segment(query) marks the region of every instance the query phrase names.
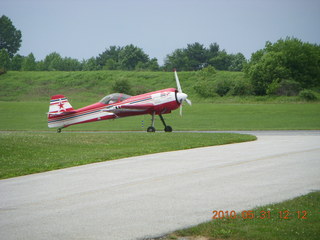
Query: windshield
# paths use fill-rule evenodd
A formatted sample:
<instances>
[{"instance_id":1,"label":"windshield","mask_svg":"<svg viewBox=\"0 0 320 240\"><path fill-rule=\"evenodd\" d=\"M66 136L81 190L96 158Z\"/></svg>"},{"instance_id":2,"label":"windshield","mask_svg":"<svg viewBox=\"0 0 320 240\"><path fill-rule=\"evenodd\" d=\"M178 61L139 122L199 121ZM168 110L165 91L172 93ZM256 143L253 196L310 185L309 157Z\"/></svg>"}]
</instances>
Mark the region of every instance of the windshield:
<instances>
[{"instance_id":1,"label":"windshield","mask_svg":"<svg viewBox=\"0 0 320 240\"><path fill-rule=\"evenodd\" d=\"M110 104L122 101L132 96L120 93L114 93L109 95L108 95L101 99L100 102L106 104Z\"/></svg>"}]
</instances>

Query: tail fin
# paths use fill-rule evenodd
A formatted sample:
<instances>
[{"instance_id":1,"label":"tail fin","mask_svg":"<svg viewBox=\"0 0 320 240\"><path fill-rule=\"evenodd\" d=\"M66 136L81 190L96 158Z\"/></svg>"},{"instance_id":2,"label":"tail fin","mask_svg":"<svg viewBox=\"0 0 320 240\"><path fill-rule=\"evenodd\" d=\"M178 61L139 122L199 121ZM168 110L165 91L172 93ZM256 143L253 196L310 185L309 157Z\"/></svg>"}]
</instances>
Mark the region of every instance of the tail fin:
<instances>
[{"instance_id":1,"label":"tail fin","mask_svg":"<svg viewBox=\"0 0 320 240\"><path fill-rule=\"evenodd\" d=\"M67 98L63 95L56 95L51 97L49 109L48 115L49 119L51 116L62 115L69 113L75 112L75 111L69 102Z\"/></svg>"}]
</instances>

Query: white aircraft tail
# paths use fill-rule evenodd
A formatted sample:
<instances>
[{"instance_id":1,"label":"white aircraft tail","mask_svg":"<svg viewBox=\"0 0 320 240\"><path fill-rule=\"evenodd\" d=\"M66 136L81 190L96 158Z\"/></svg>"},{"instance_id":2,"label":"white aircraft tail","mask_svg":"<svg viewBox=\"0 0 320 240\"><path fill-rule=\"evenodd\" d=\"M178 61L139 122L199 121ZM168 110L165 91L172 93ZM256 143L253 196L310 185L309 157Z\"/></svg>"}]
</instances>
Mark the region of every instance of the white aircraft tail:
<instances>
[{"instance_id":1,"label":"white aircraft tail","mask_svg":"<svg viewBox=\"0 0 320 240\"><path fill-rule=\"evenodd\" d=\"M49 109L48 116L49 118L53 116L59 115L63 115L69 113L71 113L75 111L69 102L67 98L63 95L55 95L51 97Z\"/></svg>"}]
</instances>

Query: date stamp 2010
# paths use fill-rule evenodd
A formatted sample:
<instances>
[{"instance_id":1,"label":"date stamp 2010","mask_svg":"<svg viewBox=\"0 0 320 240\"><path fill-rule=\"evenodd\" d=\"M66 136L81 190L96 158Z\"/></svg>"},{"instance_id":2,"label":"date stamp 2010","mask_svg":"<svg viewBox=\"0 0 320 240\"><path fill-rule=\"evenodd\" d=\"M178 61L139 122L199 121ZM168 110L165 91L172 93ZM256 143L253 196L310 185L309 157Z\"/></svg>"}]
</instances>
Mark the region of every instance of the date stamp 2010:
<instances>
[{"instance_id":1,"label":"date stamp 2010","mask_svg":"<svg viewBox=\"0 0 320 240\"><path fill-rule=\"evenodd\" d=\"M242 211L239 213L233 210L216 210L212 211L213 214L212 219L265 219L271 219L271 217L278 217L276 218L287 220L295 218L300 219L307 219L308 212L304 210L302 211L295 211L285 210L281 211L273 212L270 210L265 210L267 211L262 210L257 212L252 210L248 210Z\"/></svg>"}]
</instances>

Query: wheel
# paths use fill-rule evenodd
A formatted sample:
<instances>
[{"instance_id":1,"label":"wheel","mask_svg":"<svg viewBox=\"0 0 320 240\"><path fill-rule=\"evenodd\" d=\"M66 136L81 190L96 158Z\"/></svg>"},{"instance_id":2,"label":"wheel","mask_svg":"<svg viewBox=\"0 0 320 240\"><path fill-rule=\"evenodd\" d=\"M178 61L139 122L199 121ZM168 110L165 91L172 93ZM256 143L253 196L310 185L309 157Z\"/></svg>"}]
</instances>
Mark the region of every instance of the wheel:
<instances>
[{"instance_id":1,"label":"wheel","mask_svg":"<svg viewBox=\"0 0 320 240\"><path fill-rule=\"evenodd\" d=\"M164 130L166 132L172 132L173 130L171 126L166 126Z\"/></svg>"},{"instance_id":2,"label":"wheel","mask_svg":"<svg viewBox=\"0 0 320 240\"><path fill-rule=\"evenodd\" d=\"M61 128L58 128L57 131L57 133L61 133Z\"/></svg>"},{"instance_id":3,"label":"wheel","mask_svg":"<svg viewBox=\"0 0 320 240\"><path fill-rule=\"evenodd\" d=\"M154 127L150 126L149 128L148 126L147 132L155 132L156 131Z\"/></svg>"}]
</instances>

